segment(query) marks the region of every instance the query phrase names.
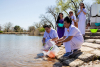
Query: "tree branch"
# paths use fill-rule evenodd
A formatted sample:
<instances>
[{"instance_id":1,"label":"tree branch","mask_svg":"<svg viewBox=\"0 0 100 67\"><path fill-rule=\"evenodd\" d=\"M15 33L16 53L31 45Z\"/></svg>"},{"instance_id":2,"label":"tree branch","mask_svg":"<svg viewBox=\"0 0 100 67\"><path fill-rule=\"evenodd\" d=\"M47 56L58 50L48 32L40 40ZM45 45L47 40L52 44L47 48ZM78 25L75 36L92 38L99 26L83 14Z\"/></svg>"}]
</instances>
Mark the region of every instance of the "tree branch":
<instances>
[{"instance_id":1,"label":"tree branch","mask_svg":"<svg viewBox=\"0 0 100 67\"><path fill-rule=\"evenodd\" d=\"M74 1L72 0L71 1L74 5L76 9L77 7Z\"/></svg>"}]
</instances>

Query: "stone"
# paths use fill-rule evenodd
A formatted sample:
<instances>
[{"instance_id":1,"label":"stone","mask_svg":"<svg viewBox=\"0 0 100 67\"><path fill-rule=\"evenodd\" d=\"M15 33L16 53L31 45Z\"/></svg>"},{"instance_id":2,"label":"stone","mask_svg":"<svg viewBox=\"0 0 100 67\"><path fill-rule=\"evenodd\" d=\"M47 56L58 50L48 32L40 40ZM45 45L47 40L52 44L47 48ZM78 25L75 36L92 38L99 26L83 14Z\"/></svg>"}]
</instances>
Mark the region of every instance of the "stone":
<instances>
[{"instance_id":1,"label":"stone","mask_svg":"<svg viewBox=\"0 0 100 67\"><path fill-rule=\"evenodd\" d=\"M100 39L100 36L85 36L85 39Z\"/></svg>"},{"instance_id":2,"label":"stone","mask_svg":"<svg viewBox=\"0 0 100 67\"><path fill-rule=\"evenodd\" d=\"M82 54L81 50L77 50L79 51L73 52L74 53L70 56L68 57L73 58L74 58L78 55L81 55Z\"/></svg>"},{"instance_id":3,"label":"stone","mask_svg":"<svg viewBox=\"0 0 100 67\"><path fill-rule=\"evenodd\" d=\"M64 54L64 52L59 52L58 55L60 55Z\"/></svg>"},{"instance_id":4,"label":"stone","mask_svg":"<svg viewBox=\"0 0 100 67\"><path fill-rule=\"evenodd\" d=\"M92 60L91 62L90 60L89 65L92 66L93 64Z\"/></svg>"},{"instance_id":5,"label":"stone","mask_svg":"<svg viewBox=\"0 0 100 67\"><path fill-rule=\"evenodd\" d=\"M60 62L62 62L69 59L69 57L64 57L62 55L59 59Z\"/></svg>"},{"instance_id":6,"label":"stone","mask_svg":"<svg viewBox=\"0 0 100 67\"><path fill-rule=\"evenodd\" d=\"M65 52L65 49L60 50L56 55L57 60L58 59L65 54L66 50Z\"/></svg>"},{"instance_id":7,"label":"stone","mask_svg":"<svg viewBox=\"0 0 100 67\"><path fill-rule=\"evenodd\" d=\"M86 39L85 42L92 43L96 43L100 44L100 39Z\"/></svg>"},{"instance_id":8,"label":"stone","mask_svg":"<svg viewBox=\"0 0 100 67\"><path fill-rule=\"evenodd\" d=\"M60 60L58 59L60 58L64 55L60 55L56 56L56 59Z\"/></svg>"},{"instance_id":9,"label":"stone","mask_svg":"<svg viewBox=\"0 0 100 67\"><path fill-rule=\"evenodd\" d=\"M85 42L81 45L85 45L92 44L94 43L86 42Z\"/></svg>"},{"instance_id":10,"label":"stone","mask_svg":"<svg viewBox=\"0 0 100 67\"><path fill-rule=\"evenodd\" d=\"M66 48L60 47L58 48L61 50L62 50Z\"/></svg>"},{"instance_id":11,"label":"stone","mask_svg":"<svg viewBox=\"0 0 100 67\"><path fill-rule=\"evenodd\" d=\"M62 45L59 47L66 48L64 47L66 46Z\"/></svg>"},{"instance_id":12,"label":"stone","mask_svg":"<svg viewBox=\"0 0 100 67\"><path fill-rule=\"evenodd\" d=\"M66 65L72 67L77 67L83 64L84 62L82 60L78 59L71 58L71 59L66 60L61 63L64 65Z\"/></svg>"},{"instance_id":13,"label":"stone","mask_svg":"<svg viewBox=\"0 0 100 67\"><path fill-rule=\"evenodd\" d=\"M100 32L94 33L89 32L85 32L85 36L100 36Z\"/></svg>"},{"instance_id":14,"label":"stone","mask_svg":"<svg viewBox=\"0 0 100 67\"><path fill-rule=\"evenodd\" d=\"M90 48L100 49L100 45L99 44L89 43L86 42L82 44L83 46L92 47Z\"/></svg>"},{"instance_id":15,"label":"stone","mask_svg":"<svg viewBox=\"0 0 100 67\"><path fill-rule=\"evenodd\" d=\"M49 58L43 57L43 60L47 61L48 59Z\"/></svg>"},{"instance_id":16,"label":"stone","mask_svg":"<svg viewBox=\"0 0 100 67\"><path fill-rule=\"evenodd\" d=\"M94 54L99 57L100 57L100 50L96 50L92 52Z\"/></svg>"},{"instance_id":17,"label":"stone","mask_svg":"<svg viewBox=\"0 0 100 67\"><path fill-rule=\"evenodd\" d=\"M96 40L96 43L99 44L100 44L100 40Z\"/></svg>"},{"instance_id":18,"label":"stone","mask_svg":"<svg viewBox=\"0 0 100 67\"><path fill-rule=\"evenodd\" d=\"M62 63L58 62L57 62L52 66L55 67L62 67Z\"/></svg>"},{"instance_id":19,"label":"stone","mask_svg":"<svg viewBox=\"0 0 100 67\"><path fill-rule=\"evenodd\" d=\"M95 42L95 39L86 39L85 42L87 42L91 43Z\"/></svg>"},{"instance_id":20,"label":"stone","mask_svg":"<svg viewBox=\"0 0 100 67\"><path fill-rule=\"evenodd\" d=\"M96 60L96 62L100 62L100 60Z\"/></svg>"},{"instance_id":21,"label":"stone","mask_svg":"<svg viewBox=\"0 0 100 67\"><path fill-rule=\"evenodd\" d=\"M95 50L95 49L88 47L83 46L79 49L83 52L90 52Z\"/></svg>"},{"instance_id":22,"label":"stone","mask_svg":"<svg viewBox=\"0 0 100 67\"><path fill-rule=\"evenodd\" d=\"M78 55L75 57L85 62L91 61L94 57L94 54L89 53L85 52L84 52L80 55Z\"/></svg>"}]
</instances>

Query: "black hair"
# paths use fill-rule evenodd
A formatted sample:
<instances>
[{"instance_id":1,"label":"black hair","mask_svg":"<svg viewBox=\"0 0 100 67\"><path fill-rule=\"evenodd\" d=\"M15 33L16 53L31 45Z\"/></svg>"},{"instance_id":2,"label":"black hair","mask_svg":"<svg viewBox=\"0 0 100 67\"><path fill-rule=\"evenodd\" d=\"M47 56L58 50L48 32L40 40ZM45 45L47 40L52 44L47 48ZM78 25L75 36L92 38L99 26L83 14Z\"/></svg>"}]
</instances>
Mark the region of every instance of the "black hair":
<instances>
[{"instance_id":1,"label":"black hair","mask_svg":"<svg viewBox=\"0 0 100 67\"><path fill-rule=\"evenodd\" d=\"M51 28L51 25L43 25L43 28L47 28L45 27Z\"/></svg>"},{"instance_id":2,"label":"black hair","mask_svg":"<svg viewBox=\"0 0 100 67\"><path fill-rule=\"evenodd\" d=\"M64 15L62 14L64 13L59 13L56 23L59 23L60 18L60 14Z\"/></svg>"},{"instance_id":3,"label":"black hair","mask_svg":"<svg viewBox=\"0 0 100 67\"><path fill-rule=\"evenodd\" d=\"M64 18L64 22L65 20L68 24L69 22L71 26L72 22L71 18L67 16L67 17Z\"/></svg>"},{"instance_id":4,"label":"black hair","mask_svg":"<svg viewBox=\"0 0 100 67\"><path fill-rule=\"evenodd\" d=\"M82 1L79 5L83 4L83 8L85 9L85 6L83 2Z\"/></svg>"}]
</instances>

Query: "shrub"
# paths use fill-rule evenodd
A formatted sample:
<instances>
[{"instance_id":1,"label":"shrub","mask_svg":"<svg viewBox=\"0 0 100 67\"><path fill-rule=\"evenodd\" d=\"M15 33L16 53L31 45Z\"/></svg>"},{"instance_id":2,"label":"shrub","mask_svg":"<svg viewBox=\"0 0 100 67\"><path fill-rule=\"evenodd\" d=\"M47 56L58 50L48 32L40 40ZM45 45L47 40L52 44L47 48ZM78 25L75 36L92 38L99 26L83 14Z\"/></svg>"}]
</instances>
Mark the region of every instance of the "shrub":
<instances>
[{"instance_id":1,"label":"shrub","mask_svg":"<svg viewBox=\"0 0 100 67\"><path fill-rule=\"evenodd\" d=\"M3 33L3 31L0 31L0 33Z\"/></svg>"},{"instance_id":2,"label":"shrub","mask_svg":"<svg viewBox=\"0 0 100 67\"><path fill-rule=\"evenodd\" d=\"M45 32L45 29L43 27L38 30L41 32Z\"/></svg>"}]
</instances>

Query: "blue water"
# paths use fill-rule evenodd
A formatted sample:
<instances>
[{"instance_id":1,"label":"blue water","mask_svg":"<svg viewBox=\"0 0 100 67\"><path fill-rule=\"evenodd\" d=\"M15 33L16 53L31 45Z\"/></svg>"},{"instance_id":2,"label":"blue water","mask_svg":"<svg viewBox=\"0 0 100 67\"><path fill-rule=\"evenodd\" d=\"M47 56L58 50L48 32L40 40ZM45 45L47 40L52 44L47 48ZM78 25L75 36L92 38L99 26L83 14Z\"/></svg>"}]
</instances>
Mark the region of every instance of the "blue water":
<instances>
[{"instance_id":1,"label":"blue water","mask_svg":"<svg viewBox=\"0 0 100 67\"><path fill-rule=\"evenodd\" d=\"M10 34L0 34L0 52L5 51L5 52L8 52L9 51L10 54L12 51L13 53L19 52L19 54L27 54L27 53L30 53L33 52L35 54L41 51L39 49L41 49L41 46L42 46L41 40L42 40L42 37L39 36L28 36L28 35L14 35L14 34L11 34L11 35ZM38 50L37 50L38 49ZM14 52L13 52L14 51Z\"/></svg>"},{"instance_id":2,"label":"blue water","mask_svg":"<svg viewBox=\"0 0 100 67\"><path fill-rule=\"evenodd\" d=\"M36 54L43 52L41 51L42 45L42 41L41 43L42 37L43 36L30 36L23 34L24 35L9 34L0 34L0 67L53 67L52 66L53 63L48 61L49 62L45 61L44 61L40 58L35 59L37 58L34 58L38 55ZM48 64L52 64L51 65L48 66Z\"/></svg>"}]
</instances>

